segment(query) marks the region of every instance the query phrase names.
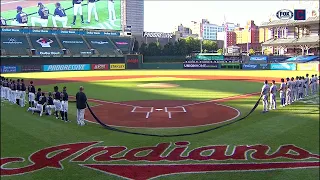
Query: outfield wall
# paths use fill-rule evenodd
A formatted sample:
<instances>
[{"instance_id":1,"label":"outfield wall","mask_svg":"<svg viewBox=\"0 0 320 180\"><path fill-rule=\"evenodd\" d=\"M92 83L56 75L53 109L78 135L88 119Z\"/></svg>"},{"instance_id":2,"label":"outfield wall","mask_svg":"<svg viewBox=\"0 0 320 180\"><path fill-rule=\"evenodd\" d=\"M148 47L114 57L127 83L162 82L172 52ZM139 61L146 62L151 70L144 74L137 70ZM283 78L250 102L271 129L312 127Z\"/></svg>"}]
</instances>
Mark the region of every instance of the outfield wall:
<instances>
[{"instance_id":1,"label":"outfield wall","mask_svg":"<svg viewBox=\"0 0 320 180\"><path fill-rule=\"evenodd\" d=\"M320 65L317 63L270 63L270 64L263 62L259 63L255 62L251 63L217 63L217 61L186 61L182 63L143 63L143 55L126 55L122 57L112 57L108 56L104 57L36 57L11 57L1 58L1 73L28 72L43 72L66 71L79 71L102 70L124 70L129 69L133 70L142 69L172 69L202 69L213 70L217 69L242 70L277 70L300 71L320 71Z\"/></svg>"}]
</instances>

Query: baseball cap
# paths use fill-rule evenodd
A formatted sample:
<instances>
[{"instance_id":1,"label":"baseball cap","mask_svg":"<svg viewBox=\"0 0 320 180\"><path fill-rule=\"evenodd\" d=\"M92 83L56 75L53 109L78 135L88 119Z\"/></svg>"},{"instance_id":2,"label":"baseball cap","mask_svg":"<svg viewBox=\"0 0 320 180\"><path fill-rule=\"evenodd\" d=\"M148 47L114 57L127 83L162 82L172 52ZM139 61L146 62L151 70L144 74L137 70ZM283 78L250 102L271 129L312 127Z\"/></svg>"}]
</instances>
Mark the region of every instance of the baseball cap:
<instances>
[{"instance_id":1,"label":"baseball cap","mask_svg":"<svg viewBox=\"0 0 320 180\"><path fill-rule=\"evenodd\" d=\"M17 6L17 10L22 10L22 7L21 6Z\"/></svg>"},{"instance_id":2,"label":"baseball cap","mask_svg":"<svg viewBox=\"0 0 320 180\"><path fill-rule=\"evenodd\" d=\"M58 2L55 4L58 6L60 6L60 3Z\"/></svg>"},{"instance_id":3,"label":"baseball cap","mask_svg":"<svg viewBox=\"0 0 320 180\"><path fill-rule=\"evenodd\" d=\"M43 5L40 1L38 4L38 7L42 5Z\"/></svg>"}]
</instances>

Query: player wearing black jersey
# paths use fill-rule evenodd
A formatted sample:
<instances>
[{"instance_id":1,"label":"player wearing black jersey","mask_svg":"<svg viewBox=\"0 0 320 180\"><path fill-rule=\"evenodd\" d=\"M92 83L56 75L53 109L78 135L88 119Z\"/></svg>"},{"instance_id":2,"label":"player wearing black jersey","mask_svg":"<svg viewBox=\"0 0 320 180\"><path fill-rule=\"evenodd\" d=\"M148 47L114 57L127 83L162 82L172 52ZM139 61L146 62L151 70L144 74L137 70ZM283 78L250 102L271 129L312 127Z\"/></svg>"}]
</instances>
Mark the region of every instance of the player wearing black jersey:
<instances>
[{"instance_id":1,"label":"player wearing black jersey","mask_svg":"<svg viewBox=\"0 0 320 180\"><path fill-rule=\"evenodd\" d=\"M67 88L65 87L63 87L62 98L62 110L61 112L62 120L65 120L67 122L71 122L68 119L68 97Z\"/></svg>"},{"instance_id":2,"label":"player wearing black jersey","mask_svg":"<svg viewBox=\"0 0 320 180\"><path fill-rule=\"evenodd\" d=\"M24 81L25 80L21 79L21 94L20 103L21 107L24 107L25 105L26 89L26 85L25 87Z\"/></svg>"},{"instance_id":3,"label":"player wearing black jersey","mask_svg":"<svg viewBox=\"0 0 320 180\"><path fill-rule=\"evenodd\" d=\"M46 115L51 115L52 114L52 110L55 109L55 106L53 102L52 93L50 92L49 91L48 95L46 109Z\"/></svg>"},{"instance_id":4,"label":"player wearing black jersey","mask_svg":"<svg viewBox=\"0 0 320 180\"><path fill-rule=\"evenodd\" d=\"M55 106L55 111L56 119L59 119L59 115L58 115L61 110L62 106L61 108L61 95L59 91L57 90L59 90L58 86L55 86L54 89L53 96L53 100L54 98L53 102Z\"/></svg>"},{"instance_id":5,"label":"player wearing black jersey","mask_svg":"<svg viewBox=\"0 0 320 180\"><path fill-rule=\"evenodd\" d=\"M35 86L33 85L33 81L30 81L30 83L28 87L28 95L29 107L35 107L34 105L35 97L36 89L35 91Z\"/></svg>"}]
</instances>

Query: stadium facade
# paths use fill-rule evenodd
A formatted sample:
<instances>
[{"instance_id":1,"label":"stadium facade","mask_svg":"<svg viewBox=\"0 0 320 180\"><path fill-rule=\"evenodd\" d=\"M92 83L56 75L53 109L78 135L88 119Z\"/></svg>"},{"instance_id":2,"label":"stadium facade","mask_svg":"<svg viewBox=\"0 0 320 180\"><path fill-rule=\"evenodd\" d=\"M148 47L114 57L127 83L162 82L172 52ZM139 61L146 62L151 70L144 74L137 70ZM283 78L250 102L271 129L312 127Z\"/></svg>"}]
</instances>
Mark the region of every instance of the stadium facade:
<instances>
[{"instance_id":1,"label":"stadium facade","mask_svg":"<svg viewBox=\"0 0 320 180\"><path fill-rule=\"evenodd\" d=\"M289 55L319 55L319 36L320 32L319 27L319 15L314 17L310 17L305 20L295 21L297 20L276 20L269 22L264 23L259 27L264 29L269 39L262 44L262 51L266 54Z\"/></svg>"},{"instance_id":2,"label":"stadium facade","mask_svg":"<svg viewBox=\"0 0 320 180\"><path fill-rule=\"evenodd\" d=\"M130 26L131 26L131 31L132 35L137 36L142 36L144 29L144 0L125 0L121 1L122 5L121 4L122 18L122 23L123 27Z\"/></svg>"}]
</instances>

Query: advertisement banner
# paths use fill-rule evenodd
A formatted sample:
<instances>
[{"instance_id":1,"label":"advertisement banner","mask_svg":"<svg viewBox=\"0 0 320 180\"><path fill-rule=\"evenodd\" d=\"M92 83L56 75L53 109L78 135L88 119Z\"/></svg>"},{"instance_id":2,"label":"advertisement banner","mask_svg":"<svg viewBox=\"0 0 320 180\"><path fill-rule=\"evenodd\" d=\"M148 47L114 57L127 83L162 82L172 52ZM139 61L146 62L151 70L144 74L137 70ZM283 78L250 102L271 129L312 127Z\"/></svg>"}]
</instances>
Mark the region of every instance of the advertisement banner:
<instances>
[{"instance_id":1,"label":"advertisement banner","mask_svg":"<svg viewBox=\"0 0 320 180\"><path fill-rule=\"evenodd\" d=\"M22 66L21 68L21 72L41 72L42 70L42 66L40 65L25 65L27 66Z\"/></svg>"},{"instance_id":2,"label":"advertisement banner","mask_svg":"<svg viewBox=\"0 0 320 180\"><path fill-rule=\"evenodd\" d=\"M221 65L221 69L240 69L240 64L234 63L222 63Z\"/></svg>"},{"instance_id":3,"label":"advertisement banner","mask_svg":"<svg viewBox=\"0 0 320 180\"><path fill-rule=\"evenodd\" d=\"M109 64L92 64L91 66L91 70L108 70L109 68Z\"/></svg>"},{"instance_id":4,"label":"advertisement banner","mask_svg":"<svg viewBox=\"0 0 320 180\"><path fill-rule=\"evenodd\" d=\"M250 61L267 61L268 57L269 56L251 56L250 59Z\"/></svg>"},{"instance_id":5,"label":"advertisement banner","mask_svg":"<svg viewBox=\"0 0 320 180\"><path fill-rule=\"evenodd\" d=\"M218 69L220 68L220 64L216 63L184 63L183 65L184 69Z\"/></svg>"},{"instance_id":6,"label":"advertisement banner","mask_svg":"<svg viewBox=\"0 0 320 180\"><path fill-rule=\"evenodd\" d=\"M224 61L236 61L237 62L242 60L242 57L238 56L224 56Z\"/></svg>"},{"instance_id":7,"label":"advertisement banner","mask_svg":"<svg viewBox=\"0 0 320 180\"><path fill-rule=\"evenodd\" d=\"M18 72L18 66L1 66L1 73L11 73Z\"/></svg>"},{"instance_id":8,"label":"advertisement banner","mask_svg":"<svg viewBox=\"0 0 320 180\"><path fill-rule=\"evenodd\" d=\"M289 58L291 57L285 56L269 56L268 58L268 62L271 63L279 63L284 61Z\"/></svg>"},{"instance_id":9,"label":"advertisement banner","mask_svg":"<svg viewBox=\"0 0 320 180\"><path fill-rule=\"evenodd\" d=\"M242 69L249 70L268 70L270 69L270 65L268 64L243 64L242 67Z\"/></svg>"},{"instance_id":10,"label":"advertisement banner","mask_svg":"<svg viewBox=\"0 0 320 180\"><path fill-rule=\"evenodd\" d=\"M44 65L43 67L43 71L72 71L80 71L91 70L91 68L90 64L67 64L65 65Z\"/></svg>"},{"instance_id":11,"label":"advertisement banner","mask_svg":"<svg viewBox=\"0 0 320 180\"><path fill-rule=\"evenodd\" d=\"M274 63L270 65L270 69L273 70L296 70L296 64L292 63Z\"/></svg>"},{"instance_id":12,"label":"advertisement banner","mask_svg":"<svg viewBox=\"0 0 320 180\"><path fill-rule=\"evenodd\" d=\"M310 63L304 63L302 64L297 64L297 70L300 71L318 71L318 66L319 66L318 64Z\"/></svg>"},{"instance_id":13,"label":"advertisement banner","mask_svg":"<svg viewBox=\"0 0 320 180\"><path fill-rule=\"evenodd\" d=\"M139 55L127 55L126 61L127 67L127 69L138 69L140 68Z\"/></svg>"},{"instance_id":14,"label":"advertisement banner","mask_svg":"<svg viewBox=\"0 0 320 180\"><path fill-rule=\"evenodd\" d=\"M51 51L39 51L41 52L37 51L37 54L40 55L46 56L53 55L60 55L64 54L60 51L53 51L55 52Z\"/></svg>"},{"instance_id":15,"label":"advertisement banner","mask_svg":"<svg viewBox=\"0 0 320 180\"><path fill-rule=\"evenodd\" d=\"M124 70L125 68L125 64L110 64L110 70Z\"/></svg>"}]
</instances>

